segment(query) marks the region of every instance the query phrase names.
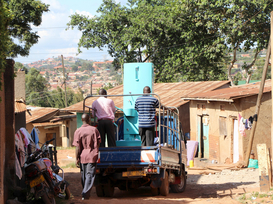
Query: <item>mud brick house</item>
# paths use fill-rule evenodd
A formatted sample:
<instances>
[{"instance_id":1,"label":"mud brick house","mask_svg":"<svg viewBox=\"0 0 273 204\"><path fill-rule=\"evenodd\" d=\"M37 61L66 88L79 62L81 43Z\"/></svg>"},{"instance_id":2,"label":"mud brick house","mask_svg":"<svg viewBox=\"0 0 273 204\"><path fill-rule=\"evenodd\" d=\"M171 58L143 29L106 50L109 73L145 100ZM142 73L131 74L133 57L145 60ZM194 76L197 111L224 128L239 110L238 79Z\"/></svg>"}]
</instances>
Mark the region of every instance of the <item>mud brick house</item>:
<instances>
[{"instance_id":1,"label":"mud brick house","mask_svg":"<svg viewBox=\"0 0 273 204\"><path fill-rule=\"evenodd\" d=\"M58 108L33 107L28 106L27 108L30 114L26 114L26 128L29 133L31 133L32 129L37 128L39 132L39 141L42 143L53 138L56 138L54 143L56 146L69 147L72 145L74 133L77 127L76 122L76 115L69 113L62 114Z\"/></svg>"},{"instance_id":2,"label":"mud brick house","mask_svg":"<svg viewBox=\"0 0 273 204\"><path fill-rule=\"evenodd\" d=\"M251 130L242 128L244 124L241 123L240 116L242 116L245 120L254 115L260 86L260 82L250 84L242 85L234 87L230 87L219 90L215 90L190 94L186 97L183 97L184 100L190 100L190 134L191 140L199 141L198 157L217 161L220 163L234 163L244 160ZM253 142L252 150L257 157L256 145L262 143L266 143L267 147L271 149L271 123L272 119L271 114L271 80L266 80L261 103L260 110L258 117L256 129Z\"/></svg>"}]
</instances>

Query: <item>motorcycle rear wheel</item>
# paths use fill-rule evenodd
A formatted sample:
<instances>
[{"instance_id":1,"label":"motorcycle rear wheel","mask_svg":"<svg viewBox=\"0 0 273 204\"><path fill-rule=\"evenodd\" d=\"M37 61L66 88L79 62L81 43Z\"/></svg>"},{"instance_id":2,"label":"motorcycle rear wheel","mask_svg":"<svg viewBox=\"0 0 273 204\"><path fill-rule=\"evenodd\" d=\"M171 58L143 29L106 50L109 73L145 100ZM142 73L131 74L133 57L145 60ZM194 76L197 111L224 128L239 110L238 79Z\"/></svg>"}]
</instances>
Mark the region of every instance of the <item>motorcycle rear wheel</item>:
<instances>
[{"instance_id":1,"label":"motorcycle rear wheel","mask_svg":"<svg viewBox=\"0 0 273 204\"><path fill-rule=\"evenodd\" d=\"M67 186L65 190L65 199L68 200L71 196L70 190Z\"/></svg>"},{"instance_id":2,"label":"motorcycle rear wheel","mask_svg":"<svg viewBox=\"0 0 273 204\"><path fill-rule=\"evenodd\" d=\"M41 195L42 201L43 199L44 204L56 204L55 198L53 197L50 198L46 192L42 197Z\"/></svg>"}]
</instances>

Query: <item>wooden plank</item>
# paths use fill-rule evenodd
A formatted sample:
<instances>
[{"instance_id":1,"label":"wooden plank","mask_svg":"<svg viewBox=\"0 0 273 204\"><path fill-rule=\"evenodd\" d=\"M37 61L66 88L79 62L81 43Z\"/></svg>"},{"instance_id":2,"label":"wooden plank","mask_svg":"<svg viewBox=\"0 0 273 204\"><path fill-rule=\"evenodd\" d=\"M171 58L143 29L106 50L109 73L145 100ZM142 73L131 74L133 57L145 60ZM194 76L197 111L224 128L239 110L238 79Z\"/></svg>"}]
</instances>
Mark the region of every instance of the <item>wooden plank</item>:
<instances>
[{"instance_id":1,"label":"wooden plank","mask_svg":"<svg viewBox=\"0 0 273 204\"><path fill-rule=\"evenodd\" d=\"M266 144L257 144L258 163L259 167L259 174L260 188L260 192L267 192L270 190L269 177L269 167L268 165L269 161L268 160L268 156L267 151Z\"/></svg>"},{"instance_id":2,"label":"wooden plank","mask_svg":"<svg viewBox=\"0 0 273 204\"><path fill-rule=\"evenodd\" d=\"M269 171L268 170L269 174L269 179L270 187L272 187L272 174L271 171L272 173L272 168L271 164L270 160L271 162L270 153L269 155L270 148L267 148L267 159Z\"/></svg>"}]
</instances>

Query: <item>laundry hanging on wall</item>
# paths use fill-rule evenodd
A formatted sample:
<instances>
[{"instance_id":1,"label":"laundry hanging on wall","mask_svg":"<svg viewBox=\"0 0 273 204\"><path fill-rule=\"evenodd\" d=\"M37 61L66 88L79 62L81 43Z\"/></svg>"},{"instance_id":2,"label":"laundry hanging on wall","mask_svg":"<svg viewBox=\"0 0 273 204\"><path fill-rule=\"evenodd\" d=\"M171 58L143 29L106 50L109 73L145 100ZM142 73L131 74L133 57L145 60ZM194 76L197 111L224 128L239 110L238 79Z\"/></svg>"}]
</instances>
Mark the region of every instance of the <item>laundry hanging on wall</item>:
<instances>
[{"instance_id":1,"label":"laundry hanging on wall","mask_svg":"<svg viewBox=\"0 0 273 204\"><path fill-rule=\"evenodd\" d=\"M243 118L240 114L239 112L238 116L239 114L239 131L242 136L246 136L246 134L245 130L251 130L252 126L254 120L257 120L257 116L256 114L253 116L251 116L247 119Z\"/></svg>"}]
</instances>

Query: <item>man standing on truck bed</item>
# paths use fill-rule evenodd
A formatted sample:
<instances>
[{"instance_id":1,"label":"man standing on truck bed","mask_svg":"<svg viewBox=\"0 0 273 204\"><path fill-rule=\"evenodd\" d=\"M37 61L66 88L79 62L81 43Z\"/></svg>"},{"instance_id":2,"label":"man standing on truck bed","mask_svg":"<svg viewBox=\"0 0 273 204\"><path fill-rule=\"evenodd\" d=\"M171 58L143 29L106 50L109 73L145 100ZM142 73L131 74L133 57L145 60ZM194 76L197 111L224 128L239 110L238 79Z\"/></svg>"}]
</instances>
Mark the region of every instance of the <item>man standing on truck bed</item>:
<instances>
[{"instance_id":1,"label":"man standing on truck bed","mask_svg":"<svg viewBox=\"0 0 273 204\"><path fill-rule=\"evenodd\" d=\"M113 121L115 117L115 111L116 109L113 100L109 99L105 96L106 97L100 97L96 100L94 101L92 105L92 109L95 110L96 117L98 118L98 129L100 133L101 137L101 143L100 147L105 147L105 132L107 135L108 147L114 147L116 146L115 135L115 131ZM99 91L99 95L107 95L107 91L104 89L100 89Z\"/></svg>"},{"instance_id":2,"label":"man standing on truck bed","mask_svg":"<svg viewBox=\"0 0 273 204\"><path fill-rule=\"evenodd\" d=\"M77 166L80 162L81 168L81 173L82 178L81 178L83 186L82 196L82 200L88 199L90 195L91 189L93 185L95 178L95 174L96 164L98 157L98 150L100 142L100 135L98 130L94 127L89 125L90 123L90 116L86 114L82 114L82 119L83 125L75 131L74 136L73 146L76 146L76 152Z\"/></svg>"},{"instance_id":3,"label":"man standing on truck bed","mask_svg":"<svg viewBox=\"0 0 273 204\"><path fill-rule=\"evenodd\" d=\"M151 91L149 86L145 86L143 90L143 96L137 98L137 99L135 103L135 108L138 112L139 128L139 135L141 136L142 146L152 146L154 145L155 127L155 120L156 110L159 106L159 100L152 96L150 96Z\"/></svg>"}]
</instances>

